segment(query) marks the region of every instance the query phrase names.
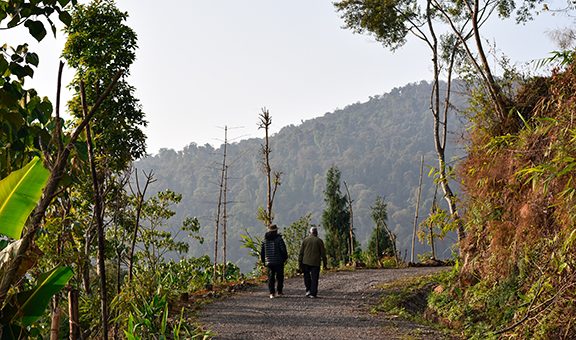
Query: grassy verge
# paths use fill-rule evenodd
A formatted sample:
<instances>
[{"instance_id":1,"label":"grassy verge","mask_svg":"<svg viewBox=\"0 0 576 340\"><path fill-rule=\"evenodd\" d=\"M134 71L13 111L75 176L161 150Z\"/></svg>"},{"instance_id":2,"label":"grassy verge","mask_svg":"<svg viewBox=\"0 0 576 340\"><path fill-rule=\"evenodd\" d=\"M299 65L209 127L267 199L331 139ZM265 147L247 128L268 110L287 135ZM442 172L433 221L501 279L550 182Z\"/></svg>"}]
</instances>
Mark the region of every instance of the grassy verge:
<instances>
[{"instance_id":1,"label":"grassy verge","mask_svg":"<svg viewBox=\"0 0 576 340\"><path fill-rule=\"evenodd\" d=\"M386 313L387 315L400 317L435 329L444 333L449 337L456 336L450 328L443 324L433 317L434 313L429 309L428 302L430 295L439 287L443 287L443 283L449 279L451 272L442 272L442 273L410 278L405 278L379 286L383 293L379 304L372 308L372 313Z\"/></svg>"}]
</instances>

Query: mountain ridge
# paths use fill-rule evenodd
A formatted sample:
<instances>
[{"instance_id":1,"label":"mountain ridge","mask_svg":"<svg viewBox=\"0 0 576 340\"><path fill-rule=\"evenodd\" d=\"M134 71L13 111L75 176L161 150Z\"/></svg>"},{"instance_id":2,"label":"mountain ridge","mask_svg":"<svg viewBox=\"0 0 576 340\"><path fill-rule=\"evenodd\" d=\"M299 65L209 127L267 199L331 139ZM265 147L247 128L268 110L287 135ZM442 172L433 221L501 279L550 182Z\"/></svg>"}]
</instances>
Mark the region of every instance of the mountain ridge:
<instances>
[{"instance_id":1,"label":"mountain ridge","mask_svg":"<svg viewBox=\"0 0 576 340\"><path fill-rule=\"evenodd\" d=\"M396 88L382 95L372 96L364 103L358 102L295 125L285 126L270 137L272 171L283 172L274 205L275 222L282 228L311 212L313 223L320 224L320 216L324 208L323 195L326 171L333 165L340 169L343 181L348 184L353 202L356 234L362 245L366 245L373 226L370 216L370 207L378 195L384 196L388 205L388 226L398 237L398 246L404 257L409 249L413 226L416 190L418 185L420 156L424 155L426 166L433 166L437 163L432 139L432 118L428 110L431 85L425 81ZM222 145L216 148L208 144L201 146L191 143L180 151L161 149L157 154L138 161L135 166L145 171L153 169L157 180L151 187L152 191L171 189L183 194L182 203L176 208L178 220L188 216L197 216L204 227L202 233L206 240L205 245L192 247L191 255L213 254L213 243L216 205L219 189L217 184L222 161ZM251 235L261 235L265 229L256 218L257 208L265 204L265 177L259 166L262 138L251 138L227 144L229 185L228 226L229 259L238 263L246 271L256 262L240 246L240 234L247 230ZM424 219L430 208L434 187L430 178L424 177L423 182L422 201L419 212ZM447 240L438 246L438 256L444 258L451 256L449 248L453 236L449 235ZM428 245L418 245L417 254L427 251ZM455 119L455 131L462 130L462 124ZM458 153L457 148L451 146L449 154Z\"/></svg>"}]
</instances>

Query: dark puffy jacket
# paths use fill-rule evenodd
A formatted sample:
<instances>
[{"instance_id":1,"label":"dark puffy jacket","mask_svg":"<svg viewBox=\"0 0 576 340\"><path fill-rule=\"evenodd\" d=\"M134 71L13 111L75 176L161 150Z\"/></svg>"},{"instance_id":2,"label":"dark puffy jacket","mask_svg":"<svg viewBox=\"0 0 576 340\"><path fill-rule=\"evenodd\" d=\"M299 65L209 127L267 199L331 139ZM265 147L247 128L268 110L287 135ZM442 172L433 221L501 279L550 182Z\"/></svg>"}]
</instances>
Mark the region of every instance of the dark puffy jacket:
<instances>
[{"instance_id":1,"label":"dark puffy jacket","mask_svg":"<svg viewBox=\"0 0 576 340\"><path fill-rule=\"evenodd\" d=\"M273 265L284 264L288 258L287 248L283 239L281 235L276 231L270 231L265 234L265 239L262 243L261 248L261 261L266 265Z\"/></svg>"}]
</instances>

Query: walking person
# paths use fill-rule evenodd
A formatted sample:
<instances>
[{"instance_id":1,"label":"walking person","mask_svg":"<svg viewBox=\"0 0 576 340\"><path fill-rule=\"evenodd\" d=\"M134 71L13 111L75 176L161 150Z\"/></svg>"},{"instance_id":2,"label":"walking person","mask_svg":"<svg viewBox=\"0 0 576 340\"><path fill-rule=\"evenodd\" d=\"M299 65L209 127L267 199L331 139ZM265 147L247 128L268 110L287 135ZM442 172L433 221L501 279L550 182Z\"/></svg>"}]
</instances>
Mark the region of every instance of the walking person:
<instances>
[{"instance_id":1,"label":"walking person","mask_svg":"<svg viewBox=\"0 0 576 340\"><path fill-rule=\"evenodd\" d=\"M327 269L327 261L325 249L323 241L318 236L318 232L316 227L312 227L310 230L310 234L303 240L299 255L299 266L304 275L304 282L306 289L306 296L310 298L316 298L317 296L321 261L323 263L324 269Z\"/></svg>"},{"instance_id":2,"label":"walking person","mask_svg":"<svg viewBox=\"0 0 576 340\"><path fill-rule=\"evenodd\" d=\"M270 292L270 298L283 295L284 275L284 265L288 258L287 248L281 234L278 233L278 227L274 224L269 227L269 230L265 235L264 241L262 242L260 255L262 263L267 267L269 294Z\"/></svg>"}]
</instances>

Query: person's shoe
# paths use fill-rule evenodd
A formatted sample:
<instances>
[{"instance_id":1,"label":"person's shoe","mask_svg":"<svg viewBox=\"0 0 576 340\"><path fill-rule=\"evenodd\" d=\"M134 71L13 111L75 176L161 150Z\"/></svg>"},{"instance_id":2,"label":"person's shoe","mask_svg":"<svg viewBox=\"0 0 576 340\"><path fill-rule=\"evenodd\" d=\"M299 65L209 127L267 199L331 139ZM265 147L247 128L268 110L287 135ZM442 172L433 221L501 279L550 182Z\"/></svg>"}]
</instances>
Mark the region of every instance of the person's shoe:
<instances>
[{"instance_id":1,"label":"person's shoe","mask_svg":"<svg viewBox=\"0 0 576 340\"><path fill-rule=\"evenodd\" d=\"M305 293L306 297L309 297L311 295L310 291L306 291L306 295Z\"/></svg>"},{"instance_id":2,"label":"person's shoe","mask_svg":"<svg viewBox=\"0 0 576 340\"><path fill-rule=\"evenodd\" d=\"M270 299L272 299L276 296L274 294L270 294L269 298L270 296Z\"/></svg>"},{"instance_id":3,"label":"person's shoe","mask_svg":"<svg viewBox=\"0 0 576 340\"><path fill-rule=\"evenodd\" d=\"M312 298L315 299L316 297L316 296L309 294L311 295L307 295L308 298Z\"/></svg>"},{"instance_id":4,"label":"person's shoe","mask_svg":"<svg viewBox=\"0 0 576 340\"><path fill-rule=\"evenodd\" d=\"M281 297L285 295L281 292L278 292L277 295L277 297Z\"/></svg>"}]
</instances>

